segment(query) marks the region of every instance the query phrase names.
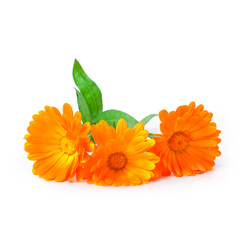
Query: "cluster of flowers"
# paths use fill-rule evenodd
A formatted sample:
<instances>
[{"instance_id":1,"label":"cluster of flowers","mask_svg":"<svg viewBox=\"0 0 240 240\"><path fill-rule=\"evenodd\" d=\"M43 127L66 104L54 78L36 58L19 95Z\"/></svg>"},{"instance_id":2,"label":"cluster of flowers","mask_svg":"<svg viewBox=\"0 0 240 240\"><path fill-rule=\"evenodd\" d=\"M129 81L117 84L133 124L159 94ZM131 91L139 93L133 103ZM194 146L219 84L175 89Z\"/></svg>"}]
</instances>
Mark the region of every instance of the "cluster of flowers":
<instances>
[{"instance_id":1,"label":"cluster of flowers","mask_svg":"<svg viewBox=\"0 0 240 240\"><path fill-rule=\"evenodd\" d=\"M86 179L88 183L94 183L98 185L111 185L115 186L124 185L136 185L149 182L168 175L173 174L178 177L194 175L211 170L214 165L215 158L221 154L218 147L220 141L219 137L220 131L216 129L216 125L212 120L212 114L204 109L203 105L196 106L193 101L188 105L179 106L176 111L167 112L165 109L159 112L161 134L156 134L150 140L148 131L144 129L144 123L140 122L132 128L128 128L126 122L122 117L116 124L116 126L110 126L106 121L102 120L95 124L91 124L88 122L82 123L81 113L77 111L74 115L70 104L64 104L62 114L54 107L50 107L46 106L44 110L33 116L33 120L28 128L28 133L25 137L26 141L25 145L25 149L28 153L28 159L36 161L33 165L33 173L49 181L54 180L58 182L65 181L72 181L76 175L77 182Z\"/></svg>"}]
</instances>

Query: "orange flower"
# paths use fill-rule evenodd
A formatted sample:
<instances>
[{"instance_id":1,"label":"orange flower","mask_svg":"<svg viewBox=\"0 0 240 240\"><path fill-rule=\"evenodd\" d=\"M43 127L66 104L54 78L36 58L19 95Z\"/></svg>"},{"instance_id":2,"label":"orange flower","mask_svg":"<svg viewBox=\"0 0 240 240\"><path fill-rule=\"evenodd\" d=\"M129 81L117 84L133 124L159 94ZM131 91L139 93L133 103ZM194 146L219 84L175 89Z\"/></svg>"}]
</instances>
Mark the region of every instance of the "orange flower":
<instances>
[{"instance_id":1,"label":"orange flower","mask_svg":"<svg viewBox=\"0 0 240 240\"><path fill-rule=\"evenodd\" d=\"M176 111L168 112L164 109L158 114L161 121L160 128L162 135L159 135L159 138L154 138L156 141L156 145L150 150L160 156L160 163L156 165L157 170L162 162L174 175L179 177L185 175L193 175L207 171L212 169L215 164L214 162L215 158L221 154L217 145L222 141L218 138L220 131L216 129L216 123L211 122L213 114L203 110L204 108L202 104L196 107L194 101L188 105L180 106Z\"/></svg>"},{"instance_id":2,"label":"orange flower","mask_svg":"<svg viewBox=\"0 0 240 240\"><path fill-rule=\"evenodd\" d=\"M171 175L171 173L167 167L162 163L164 162L160 160L157 164L156 162L156 167L153 171L154 175L151 179L153 181L157 180L158 178L167 176ZM162 148L161 146L163 141L163 140L162 136L158 134L153 134L159 137L157 137L151 138L155 140L155 144L149 151L154 153L158 156L160 156Z\"/></svg>"},{"instance_id":3,"label":"orange flower","mask_svg":"<svg viewBox=\"0 0 240 240\"><path fill-rule=\"evenodd\" d=\"M90 123L81 124L81 114L77 111L73 117L73 112L71 106L68 104L63 104L63 114L61 115L59 111L54 107L45 106L45 111L40 111L39 114L33 115L33 120L28 128L29 133L24 137L27 141L25 144L25 149L28 153L28 160L37 160L33 165L33 173L36 175L47 180L54 180L58 182L69 180L70 182L75 175L77 168L79 172L81 168L81 162L85 162L88 157L88 153L94 150L94 144L89 140L88 135L90 128Z\"/></svg>"},{"instance_id":4,"label":"orange flower","mask_svg":"<svg viewBox=\"0 0 240 240\"><path fill-rule=\"evenodd\" d=\"M153 176L152 170L155 168L155 164L160 160L154 153L147 152L155 143L153 139L147 140L148 135L148 131L144 130L144 124L142 123L137 124L133 129L127 128L127 122L123 119L119 119L116 130L112 127L102 120L97 125L92 125L91 132L95 141L98 146L88 162L86 162L84 171L78 175L80 179L83 178L88 178L88 183L94 183L98 185L111 185L115 186L124 185L135 185L148 182Z\"/></svg>"}]
</instances>

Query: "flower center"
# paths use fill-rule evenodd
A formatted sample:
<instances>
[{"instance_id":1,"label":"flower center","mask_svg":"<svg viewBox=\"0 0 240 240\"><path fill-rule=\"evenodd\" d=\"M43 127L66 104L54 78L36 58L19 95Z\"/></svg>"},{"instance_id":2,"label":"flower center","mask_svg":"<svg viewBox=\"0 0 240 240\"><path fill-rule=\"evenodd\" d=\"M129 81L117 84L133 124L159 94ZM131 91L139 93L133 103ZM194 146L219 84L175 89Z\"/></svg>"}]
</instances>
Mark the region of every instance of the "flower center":
<instances>
[{"instance_id":1,"label":"flower center","mask_svg":"<svg viewBox=\"0 0 240 240\"><path fill-rule=\"evenodd\" d=\"M182 152L188 148L189 144L189 139L187 134L181 131L180 131L173 133L168 142L169 147L172 151L177 152Z\"/></svg>"},{"instance_id":2,"label":"flower center","mask_svg":"<svg viewBox=\"0 0 240 240\"><path fill-rule=\"evenodd\" d=\"M63 138L61 142L61 147L64 152L71 155L72 154L76 152L76 147L75 142L67 138Z\"/></svg>"},{"instance_id":3,"label":"flower center","mask_svg":"<svg viewBox=\"0 0 240 240\"><path fill-rule=\"evenodd\" d=\"M109 167L115 170L118 170L124 168L127 163L127 159L125 155L124 154L120 152L116 152L116 153L111 154L109 157L108 161Z\"/></svg>"}]
</instances>

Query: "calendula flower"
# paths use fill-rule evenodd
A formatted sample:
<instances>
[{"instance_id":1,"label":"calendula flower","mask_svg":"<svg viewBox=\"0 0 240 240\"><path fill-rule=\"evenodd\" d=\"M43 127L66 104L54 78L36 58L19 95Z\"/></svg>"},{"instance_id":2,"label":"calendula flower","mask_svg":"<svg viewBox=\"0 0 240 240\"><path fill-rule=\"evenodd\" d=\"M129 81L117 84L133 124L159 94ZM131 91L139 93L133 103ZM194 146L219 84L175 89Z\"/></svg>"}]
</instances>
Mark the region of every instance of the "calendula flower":
<instances>
[{"instance_id":1,"label":"calendula flower","mask_svg":"<svg viewBox=\"0 0 240 240\"><path fill-rule=\"evenodd\" d=\"M221 154L218 145L220 141L219 137L220 131L216 129L216 124L212 120L213 114L206 111L202 104L196 107L194 102L191 102L188 106L186 105L178 107L176 111L168 112L165 110L160 111L159 116L161 122L160 127L162 134L155 138L156 143L152 150L155 153L161 158L160 162L164 164L174 175L179 177L185 175L193 175L207 171L212 169L215 164L214 162L215 158ZM158 168L157 164L156 168Z\"/></svg>"},{"instance_id":2,"label":"calendula flower","mask_svg":"<svg viewBox=\"0 0 240 240\"><path fill-rule=\"evenodd\" d=\"M26 141L25 145L25 149L28 153L28 160L37 160L33 165L33 173L36 175L47 180L54 180L58 182L69 180L70 182L76 174L76 170L80 171L82 162L86 161L88 157L88 153L94 150L94 144L88 139L88 134L90 130L90 123L81 124L81 114L77 111L73 117L73 110L69 104L64 104L63 107L63 115L54 107L45 106L45 111L40 111L39 114L33 115L33 121L30 122L30 125L27 130L30 133L25 136Z\"/></svg>"},{"instance_id":3,"label":"calendula flower","mask_svg":"<svg viewBox=\"0 0 240 240\"><path fill-rule=\"evenodd\" d=\"M152 171L155 169L155 164L160 160L155 154L147 151L155 144L155 140L150 139L146 140L148 136L148 131L144 130L144 124L142 123L137 124L133 129L127 128L127 124L124 119L120 119L117 124L116 130L112 127L102 120L97 125L92 125L91 130L92 135L97 145L96 149L93 153L89 161L86 163L84 171L80 172L79 178L88 178L88 183L94 183L98 185L111 185L115 186L124 185L135 185L148 182L154 175Z\"/></svg>"}]
</instances>

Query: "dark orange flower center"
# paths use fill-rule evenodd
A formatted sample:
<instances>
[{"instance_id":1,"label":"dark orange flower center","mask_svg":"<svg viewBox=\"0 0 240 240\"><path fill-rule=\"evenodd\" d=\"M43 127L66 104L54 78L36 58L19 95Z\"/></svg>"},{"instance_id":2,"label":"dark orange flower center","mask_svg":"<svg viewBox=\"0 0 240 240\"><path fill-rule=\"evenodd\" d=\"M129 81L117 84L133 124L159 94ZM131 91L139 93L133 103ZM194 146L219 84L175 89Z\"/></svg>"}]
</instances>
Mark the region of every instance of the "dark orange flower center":
<instances>
[{"instance_id":1,"label":"dark orange flower center","mask_svg":"<svg viewBox=\"0 0 240 240\"><path fill-rule=\"evenodd\" d=\"M73 140L66 138L62 138L61 143L61 147L63 151L64 152L71 155L72 154L76 152L76 144Z\"/></svg>"},{"instance_id":2,"label":"dark orange flower center","mask_svg":"<svg viewBox=\"0 0 240 240\"><path fill-rule=\"evenodd\" d=\"M116 152L116 153L111 154L109 157L108 161L109 167L115 170L119 170L123 168L124 168L127 163L127 159L125 155L124 154L120 152Z\"/></svg>"},{"instance_id":3,"label":"dark orange flower center","mask_svg":"<svg viewBox=\"0 0 240 240\"><path fill-rule=\"evenodd\" d=\"M181 131L180 131L173 133L168 142L169 147L172 151L177 152L182 152L188 148L189 144L189 139L187 134Z\"/></svg>"}]
</instances>

